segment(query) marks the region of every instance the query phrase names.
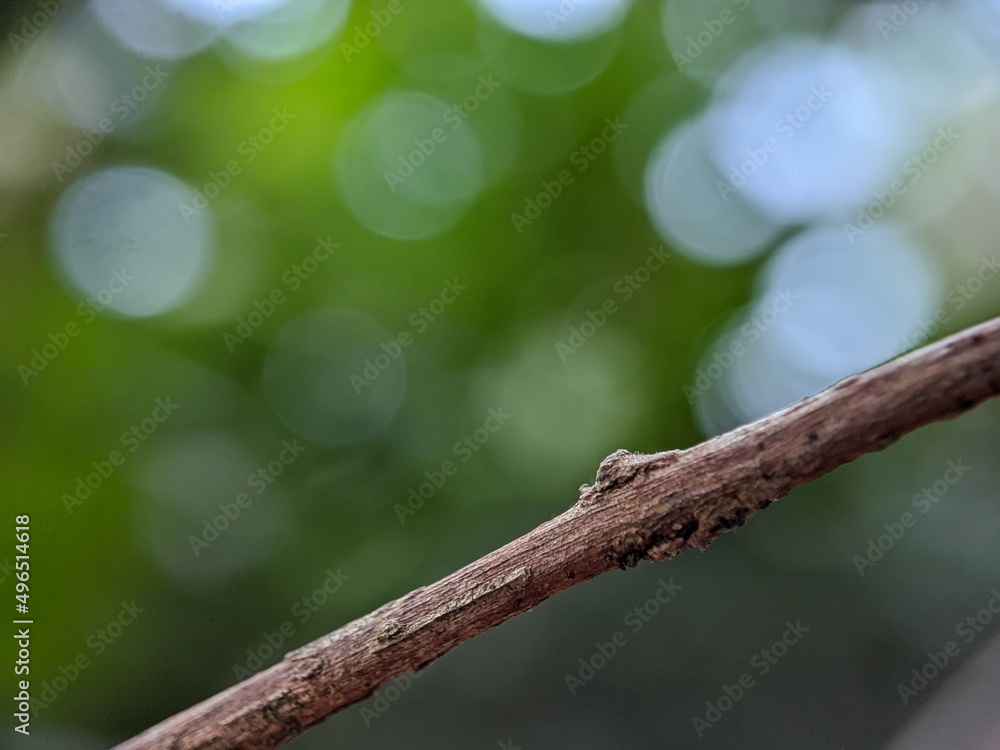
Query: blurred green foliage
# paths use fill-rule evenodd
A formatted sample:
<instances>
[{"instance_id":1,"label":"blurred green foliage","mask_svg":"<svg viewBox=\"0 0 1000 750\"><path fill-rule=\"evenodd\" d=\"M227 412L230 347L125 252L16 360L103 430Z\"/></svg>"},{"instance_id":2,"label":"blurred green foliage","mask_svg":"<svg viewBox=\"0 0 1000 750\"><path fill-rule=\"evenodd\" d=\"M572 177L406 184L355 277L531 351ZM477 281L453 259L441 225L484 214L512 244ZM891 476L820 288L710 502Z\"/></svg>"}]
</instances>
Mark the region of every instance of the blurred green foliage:
<instances>
[{"instance_id":1,"label":"blurred green foliage","mask_svg":"<svg viewBox=\"0 0 1000 750\"><path fill-rule=\"evenodd\" d=\"M659 3L639 3L629 12L610 63L590 84L555 97L508 91L520 117L519 147L498 180L479 195L453 229L425 240L399 241L370 232L347 208L334 178L337 140L351 118L385 91L415 90L452 100L487 69L483 60L464 79L435 84L413 78L375 41L348 62L334 40L308 59L308 74L292 65L241 75L210 52L169 66L169 84L147 118L125 138L107 141L62 185L53 178L10 197L12 212L0 226L0 415L0 477L8 532L13 514L32 514L33 679L50 682L81 653L93 663L34 720L41 741L56 747L107 746L235 682L238 667L288 620L295 627L265 662L501 545L568 507L603 457L619 448L648 452L691 445L701 439L682 391L710 333L751 297L755 266L708 269L674 254L580 350L561 363L555 346L659 246L642 204L642 170L650 149L670 127L703 106L707 92L677 74L661 36ZM703 741L708 746L781 747L877 747L909 715L892 692L898 675L996 580L995 529L969 543L979 512L994 520L995 407L951 425L935 427L799 493L708 553L587 584L433 665L370 730L354 708L292 746L492 747L509 737L523 747L695 746L690 718L792 619L810 623L812 635ZM215 254L196 296L169 314L138 320L103 314L85 325L76 309L82 298L62 277L48 253L50 212L66 185L104 167L133 164L159 168L197 188L236 155L239 144L269 121L276 107L294 113L294 121L211 202ZM245 485L245 475L272 460L292 433L270 407L261 374L276 336L298 316L327 306L355 307L392 333L409 329L409 316L438 295L446 278L469 287L406 351L405 399L388 425L359 444L331 448L305 439L307 448L201 557L191 553L189 538ZM868 589L850 559L913 492L959 454L976 466L963 497L971 506L940 508L955 548L914 538L878 573L894 583ZM569 695L563 678L669 576L684 588L578 696ZM619 115L629 129L520 234L509 217L567 164L571 154ZM404 524L395 509L498 406L513 418ZM79 506L68 512L63 497L167 396L180 406ZM25 385L17 369L71 320L81 324L82 333ZM287 300L230 354L222 337L276 288ZM321 236L340 245L293 294L281 277L310 254ZM132 600L145 611L98 655L89 640ZM295 606L322 586L331 569L350 577L316 612ZM475 14L458 5L444 34L456 40L476 37ZM53 160L78 136L71 128L56 127L47 146ZM367 3L355 4L344 37L369 17Z\"/></svg>"}]
</instances>

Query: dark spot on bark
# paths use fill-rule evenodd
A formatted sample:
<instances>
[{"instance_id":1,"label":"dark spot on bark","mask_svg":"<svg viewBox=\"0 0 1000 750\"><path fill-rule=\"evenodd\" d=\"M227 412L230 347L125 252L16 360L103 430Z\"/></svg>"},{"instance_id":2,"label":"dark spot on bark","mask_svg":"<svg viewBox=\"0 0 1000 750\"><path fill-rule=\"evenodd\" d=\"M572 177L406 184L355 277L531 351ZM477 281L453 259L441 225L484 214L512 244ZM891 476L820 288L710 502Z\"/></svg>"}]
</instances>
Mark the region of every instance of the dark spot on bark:
<instances>
[{"instance_id":1,"label":"dark spot on bark","mask_svg":"<svg viewBox=\"0 0 1000 750\"><path fill-rule=\"evenodd\" d=\"M761 471L761 476L764 480L768 481L772 480L774 476L772 472L765 470Z\"/></svg>"},{"instance_id":2,"label":"dark spot on bark","mask_svg":"<svg viewBox=\"0 0 1000 750\"><path fill-rule=\"evenodd\" d=\"M667 535L660 533L653 533L645 544L642 553L642 559L653 561L658 561L664 559L664 547L671 549L676 547L676 538L672 535Z\"/></svg>"},{"instance_id":3,"label":"dark spot on bark","mask_svg":"<svg viewBox=\"0 0 1000 750\"><path fill-rule=\"evenodd\" d=\"M765 450L765 444L762 440L756 443L756 448L758 452L761 452Z\"/></svg>"},{"instance_id":4,"label":"dark spot on bark","mask_svg":"<svg viewBox=\"0 0 1000 750\"><path fill-rule=\"evenodd\" d=\"M681 525L681 528L676 530L676 538L683 542L687 542L690 538L698 529L700 524L697 518L693 518L693 519Z\"/></svg>"},{"instance_id":5,"label":"dark spot on bark","mask_svg":"<svg viewBox=\"0 0 1000 750\"><path fill-rule=\"evenodd\" d=\"M731 517L719 517L716 526L709 532L712 533L719 530L727 530L740 527L744 525L749 512L746 508L737 508Z\"/></svg>"},{"instance_id":6,"label":"dark spot on bark","mask_svg":"<svg viewBox=\"0 0 1000 750\"><path fill-rule=\"evenodd\" d=\"M637 531L631 531L613 540L607 555L609 560L623 570L635 567L644 555L647 547L645 537Z\"/></svg>"},{"instance_id":7,"label":"dark spot on bark","mask_svg":"<svg viewBox=\"0 0 1000 750\"><path fill-rule=\"evenodd\" d=\"M514 604L515 608L520 608L522 604L523 600L522 598L516 598Z\"/></svg>"},{"instance_id":8,"label":"dark spot on bark","mask_svg":"<svg viewBox=\"0 0 1000 750\"><path fill-rule=\"evenodd\" d=\"M966 410L970 409L977 404L973 399L964 399L958 402L959 409Z\"/></svg>"},{"instance_id":9,"label":"dark spot on bark","mask_svg":"<svg viewBox=\"0 0 1000 750\"><path fill-rule=\"evenodd\" d=\"M567 574L567 579L575 579L575 572L570 570Z\"/></svg>"},{"instance_id":10,"label":"dark spot on bark","mask_svg":"<svg viewBox=\"0 0 1000 750\"><path fill-rule=\"evenodd\" d=\"M900 430L893 429L883 435L879 441L879 445L884 446L889 445L896 442L903 434Z\"/></svg>"},{"instance_id":11,"label":"dark spot on bark","mask_svg":"<svg viewBox=\"0 0 1000 750\"><path fill-rule=\"evenodd\" d=\"M757 509L760 510L766 509L774 501L770 500L763 500L757 504Z\"/></svg>"},{"instance_id":12,"label":"dark spot on bark","mask_svg":"<svg viewBox=\"0 0 1000 750\"><path fill-rule=\"evenodd\" d=\"M618 556L616 563L620 570L625 570L634 568L642 558L642 553L639 551L634 551Z\"/></svg>"}]
</instances>

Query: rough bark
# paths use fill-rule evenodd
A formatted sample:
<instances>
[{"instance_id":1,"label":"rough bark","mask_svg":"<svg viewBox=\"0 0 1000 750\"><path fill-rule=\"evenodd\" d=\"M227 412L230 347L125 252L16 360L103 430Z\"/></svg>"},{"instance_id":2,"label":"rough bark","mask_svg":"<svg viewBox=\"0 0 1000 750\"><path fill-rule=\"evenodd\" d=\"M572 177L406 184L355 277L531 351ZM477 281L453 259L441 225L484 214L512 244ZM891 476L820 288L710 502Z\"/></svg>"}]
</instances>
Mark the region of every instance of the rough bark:
<instances>
[{"instance_id":1,"label":"rough bark","mask_svg":"<svg viewBox=\"0 0 1000 750\"><path fill-rule=\"evenodd\" d=\"M601 463L594 485L582 486L577 503L564 513L440 581L417 590L289 654L279 664L167 720L119 746L123 750L166 748L181 750L263 749L277 747L335 712L365 699L391 678L422 667L468 639L530 609L559 592L613 569L634 567L641 560L660 561L695 547L701 548L793 489L867 453L885 448L905 434L929 422L951 418L1000 393L1000 322L999 318L845 380L778 413L685 450L644 455L618 451Z\"/></svg>"}]
</instances>

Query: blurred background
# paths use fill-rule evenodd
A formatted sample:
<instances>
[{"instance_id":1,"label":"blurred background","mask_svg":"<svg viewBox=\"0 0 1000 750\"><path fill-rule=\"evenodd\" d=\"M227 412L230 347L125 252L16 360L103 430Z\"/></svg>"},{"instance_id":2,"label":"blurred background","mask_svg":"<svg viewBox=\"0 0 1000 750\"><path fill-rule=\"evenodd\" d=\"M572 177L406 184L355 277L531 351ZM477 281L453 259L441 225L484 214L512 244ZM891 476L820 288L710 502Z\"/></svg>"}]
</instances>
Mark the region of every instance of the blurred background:
<instances>
[{"instance_id":1,"label":"blurred background","mask_svg":"<svg viewBox=\"0 0 1000 750\"><path fill-rule=\"evenodd\" d=\"M462 566L568 508L609 452L678 449L772 412L845 377L999 312L1000 2L988 1L865 3L840 0L633 0L100 0L7 2L0 13L0 477L6 521L31 514L32 736L17 735L5 710L3 747L105 748L278 661L284 653ZM929 428L806 487L701 553L602 577L486 634L290 743L292 748L880 748L999 747L998 403ZM0 591L14 593L12 529L0 554ZM14 695L14 669L4 669L0 683Z\"/></svg>"}]
</instances>

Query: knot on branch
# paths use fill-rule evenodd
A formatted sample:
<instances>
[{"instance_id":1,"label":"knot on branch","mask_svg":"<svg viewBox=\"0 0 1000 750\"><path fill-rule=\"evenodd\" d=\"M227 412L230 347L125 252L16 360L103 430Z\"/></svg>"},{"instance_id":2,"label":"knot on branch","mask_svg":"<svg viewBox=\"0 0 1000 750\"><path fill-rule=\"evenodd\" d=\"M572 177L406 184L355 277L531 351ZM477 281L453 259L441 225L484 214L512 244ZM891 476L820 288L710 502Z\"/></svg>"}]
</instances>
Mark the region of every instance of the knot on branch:
<instances>
[{"instance_id":1,"label":"knot on branch","mask_svg":"<svg viewBox=\"0 0 1000 750\"><path fill-rule=\"evenodd\" d=\"M600 465L596 475L594 489L600 493L623 485L634 476L637 470L632 454L627 450L619 449L604 459Z\"/></svg>"},{"instance_id":2,"label":"knot on branch","mask_svg":"<svg viewBox=\"0 0 1000 750\"><path fill-rule=\"evenodd\" d=\"M623 449L619 449L604 459L600 465L593 485L581 485L580 490L580 505L588 505L596 502L608 493L628 485L640 472L645 473L672 465L683 451L674 450L651 454L632 453Z\"/></svg>"}]
</instances>

